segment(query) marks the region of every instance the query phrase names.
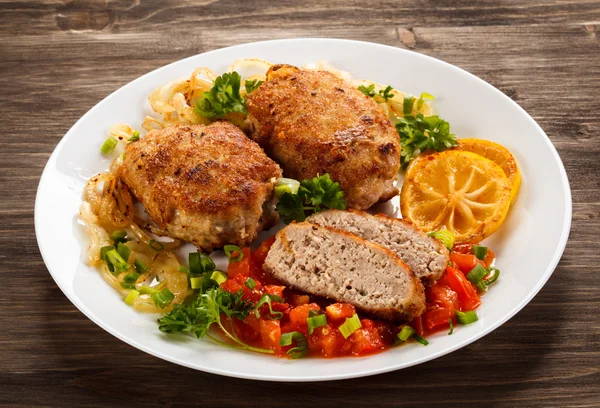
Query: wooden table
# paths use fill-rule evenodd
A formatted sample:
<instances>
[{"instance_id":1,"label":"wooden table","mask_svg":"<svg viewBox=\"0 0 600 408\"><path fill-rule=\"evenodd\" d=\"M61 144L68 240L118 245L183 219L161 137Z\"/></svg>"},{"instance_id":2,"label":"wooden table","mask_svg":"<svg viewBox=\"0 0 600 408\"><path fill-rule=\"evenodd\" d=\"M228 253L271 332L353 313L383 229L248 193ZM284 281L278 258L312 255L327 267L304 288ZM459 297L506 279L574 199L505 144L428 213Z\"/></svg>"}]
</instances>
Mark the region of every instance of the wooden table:
<instances>
[{"instance_id":1,"label":"wooden table","mask_svg":"<svg viewBox=\"0 0 600 408\"><path fill-rule=\"evenodd\" d=\"M187 1L81 0L69 1L0 1L0 111L2 118L0 161L0 406L181 406L188 403L222 407L397 406L600 407L600 296L598 272L600 261L600 4L598 0L395 1ZM491 83L523 106L545 130L565 162L573 193L573 227L563 259L545 287L525 309L495 332L459 351L417 367L364 379L314 384L272 384L233 379L197 372L162 361L124 344L92 323L69 302L52 280L43 263L35 240L33 212L35 192L42 169L56 144L77 119L109 93L150 70L191 55L231 45L276 38L316 37L365 40L410 49L456 64Z\"/></svg>"}]
</instances>

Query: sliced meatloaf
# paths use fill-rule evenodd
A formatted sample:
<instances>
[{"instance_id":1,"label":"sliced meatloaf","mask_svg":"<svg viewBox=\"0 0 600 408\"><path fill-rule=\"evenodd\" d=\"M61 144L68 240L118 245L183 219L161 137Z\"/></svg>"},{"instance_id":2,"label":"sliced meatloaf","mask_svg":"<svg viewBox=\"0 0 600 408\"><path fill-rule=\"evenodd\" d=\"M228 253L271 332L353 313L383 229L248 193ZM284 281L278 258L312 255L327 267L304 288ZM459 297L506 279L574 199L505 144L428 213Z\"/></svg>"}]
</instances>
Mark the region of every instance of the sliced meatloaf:
<instances>
[{"instance_id":1,"label":"sliced meatloaf","mask_svg":"<svg viewBox=\"0 0 600 408\"><path fill-rule=\"evenodd\" d=\"M424 289L420 281L403 261L387 248L373 243L348 232L304 222L291 224L279 232L265 260L264 269L279 280L292 287L311 294L353 304L359 310L390 321L400 321L409 320L423 313L425 309Z\"/></svg>"},{"instance_id":2,"label":"sliced meatloaf","mask_svg":"<svg viewBox=\"0 0 600 408\"><path fill-rule=\"evenodd\" d=\"M449 261L449 253L445 246L438 240L430 237L409 223L400 219L388 217L384 215L373 215L360 211L347 211L331 210L313 214L306 220L315 224L332 227L350 232L374 243L387 247L397 255L412 268L413 272L427 284L432 284L441 277Z\"/></svg>"}]
</instances>

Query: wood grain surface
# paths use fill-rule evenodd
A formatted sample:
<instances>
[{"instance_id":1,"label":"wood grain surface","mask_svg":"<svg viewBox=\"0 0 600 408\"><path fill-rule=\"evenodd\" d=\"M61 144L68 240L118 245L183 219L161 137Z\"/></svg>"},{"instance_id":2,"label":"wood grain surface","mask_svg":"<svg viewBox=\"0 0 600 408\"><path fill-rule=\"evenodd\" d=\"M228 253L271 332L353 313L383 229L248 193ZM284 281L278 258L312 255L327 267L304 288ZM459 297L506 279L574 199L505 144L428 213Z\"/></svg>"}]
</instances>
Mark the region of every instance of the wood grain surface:
<instances>
[{"instance_id":1,"label":"wood grain surface","mask_svg":"<svg viewBox=\"0 0 600 408\"><path fill-rule=\"evenodd\" d=\"M267 1L83 0L68 1L0 0L0 107L2 126L0 134L0 406L121 406L292 407L385 406L600 407L600 293L598 281L600 218L600 6L599 0L364 1ZM54 283L42 261L35 238L33 212L36 189L43 167L57 143L74 122L106 95L148 71L188 56L222 47L268 38L328 37L364 40L410 49L445 60L467 70L493 84L525 108L548 134L565 163L573 194L573 224L567 249L553 276L537 296L523 311L490 335L457 352L410 369L362 379L312 384L271 384L213 376L170 364L130 347L99 328L73 306Z\"/></svg>"}]
</instances>

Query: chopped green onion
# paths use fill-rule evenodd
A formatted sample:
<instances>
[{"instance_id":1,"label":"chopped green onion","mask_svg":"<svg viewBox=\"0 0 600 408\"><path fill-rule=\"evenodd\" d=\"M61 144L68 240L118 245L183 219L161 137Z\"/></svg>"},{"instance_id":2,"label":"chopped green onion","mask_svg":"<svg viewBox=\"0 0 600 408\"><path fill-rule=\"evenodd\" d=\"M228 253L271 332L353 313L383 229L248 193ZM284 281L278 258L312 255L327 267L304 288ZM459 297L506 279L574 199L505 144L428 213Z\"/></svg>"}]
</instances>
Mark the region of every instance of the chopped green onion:
<instances>
[{"instance_id":1,"label":"chopped green onion","mask_svg":"<svg viewBox=\"0 0 600 408\"><path fill-rule=\"evenodd\" d=\"M117 250L113 248L106 253L107 263L112 264L116 272L123 272L129 270L129 265L121 256L117 251Z\"/></svg>"},{"instance_id":2,"label":"chopped green onion","mask_svg":"<svg viewBox=\"0 0 600 408\"><path fill-rule=\"evenodd\" d=\"M137 290L131 290L128 294L124 300L126 304L131 305L132 305L137 298L140 294Z\"/></svg>"},{"instance_id":3,"label":"chopped green onion","mask_svg":"<svg viewBox=\"0 0 600 408\"><path fill-rule=\"evenodd\" d=\"M467 278L471 283L476 284L480 282L484 276L485 276L489 273L481 264L477 264L467 275Z\"/></svg>"},{"instance_id":4,"label":"chopped green onion","mask_svg":"<svg viewBox=\"0 0 600 408\"><path fill-rule=\"evenodd\" d=\"M425 346L429 345L429 342L427 340L415 333L413 336L414 339L421 344Z\"/></svg>"},{"instance_id":5,"label":"chopped green onion","mask_svg":"<svg viewBox=\"0 0 600 408\"><path fill-rule=\"evenodd\" d=\"M118 254L127 262L131 253L131 249L127 246L121 242L119 242L116 249L117 249Z\"/></svg>"},{"instance_id":6,"label":"chopped green onion","mask_svg":"<svg viewBox=\"0 0 600 408\"><path fill-rule=\"evenodd\" d=\"M307 318L308 332L309 336L313 334L314 329L319 327L324 326L327 324L326 316L323 314L319 315L318 315Z\"/></svg>"},{"instance_id":7,"label":"chopped green onion","mask_svg":"<svg viewBox=\"0 0 600 408\"><path fill-rule=\"evenodd\" d=\"M275 194L278 199L285 193L297 194L300 186L300 182L294 179L286 178L279 178L275 184Z\"/></svg>"},{"instance_id":8,"label":"chopped green onion","mask_svg":"<svg viewBox=\"0 0 600 408\"><path fill-rule=\"evenodd\" d=\"M149 245L151 248L157 251L161 251L164 249L164 245L161 243L153 239L151 241L150 239Z\"/></svg>"},{"instance_id":9,"label":"chopped green onion","mask_svg":"<svg viewBox=\"0 0 600 408\"><path fill-rule=\"evenodd\" d=\"M179 272L187 274L190 274L190 270L187 266L183 265L180 265L180 267L178 269Z\"/></svg>"},{"instance_id":10,"label":"chopped green onion","mask_svg":"<svg viewBox=\"0 0 600 408\"><path fill-rule=\"evenodd\" d=\"M420 110L422 107L426 99L433 100L435 99L434 96L425 92L422 92L420 97L417 102L417 110Z\"/></svg>"},{"instance_id":11,"label":"chopped green onion","mask_svg":"<svg viewBox=\"0 0 600 408\"><path fill-rule=\"evenodd\" d=\"M433 100L436 98L434 96L428 93L424 92L422 92L420 98L420 99L424 99Z\"/></svg>"},{"instance_id":12,"label":"chopped green onion","mask_svg":"<svg viewBox=\"0 0 600 408\"><path fill-rule=\"evenodd\" d=\"M423 338L416 333L416 332L412 327L408 326L404 326L400 332L397 336L397 339L402 342L406 342L409 338L413 338L418 342L426 346L427 345L429 344L428 341Z\"/></svg>"},{"instance_id":13,"label":"chopped green onion","mask_svg":"<svg viewBox=\"0 0 600 408\"><path fill-rule=\"evenodd\" d=\"M403 106L403 112L404 116L410 115L412 112L415 98L411 96L406 96L404 97Z\"/></svg>"},{"instance_id":14,"label":"chopped green onion","mask_svg":"<svg viewBox=\"0 0 600 408\"><path fill-rule=\"evenodd\" d=\"M129 142L133 142L136 141L140 139L140 133L139 131L135 131L131 134L133 135L128 139Z\"/></svg>"},{"instance_id":15,"label":"chopped green onion","mask_svg":"<svg viewBox=\"0 0 600 408\"><path fill-rule=\"evenodd\" d=\"M190 280L190 287L193 289L202 289L205 283L206 283L206 279L205 278L201 276L202 277L191 277Z\"/></svg>"},{"instance_id":16,"label":"chopped green onion","mask_svg":"<svg viewBox=\"0 0 600 408\"><path fill-rule=\"evenodd\" d=\"M286 333L281 335L279 343L280 346L290 346L294 340L295 344L295 347L287 351L287 353L292 359L296 359L301 358L307 355L309 351L308 344L305 336L301 333L297 331Z\"/></svg>"},{"instance_id":17,"label":"chopped green onion","mask_svg":"<svg viewBox=\"0 0 600 408\"><path fill-rule=\"evenodd\" d=\"M487 286L488 286L495 282L498 278L500 274L500 270L494 267L488 267L488 272L493 275L483 280L483 283Z\"/></svg>"},{"instance_id":18,"label":"chopped green onion","mask_svg":"<svg viewBox=\"0 0 600 408\"><path fill-rule=\"evenodd\" d=\"M414 329L412 327L408 326L404 326L400 332L401 333L398 333L397 337L400 341L404 342L406 341L416 333Z\"/></svg>"},{"instance_id":19,"label":"chopped green onion","mask_svg":"<svg viewBox=\"0 0 600 408\"><path fill-rule=\"evenodd\" d=\"M114 246L110 245L112 246L105 246L101 248L100 252L100 256L101 260L107 262L108 260L107 255L108 251L115 249Z\"/></svg>"},{"instance_id":20,"label":"chopped green onion","mask_svg":"<svg viewBox=\"0 0 600 408\"><path fill-rule=\"evenodd\" d=\"M145 272L148 268L147 266L142 263L139 259L136 259L134 262L134 267L139 274L141 274Z\"/></svg>"},{"instance_id":21,"label":"chopped green onion","mask_svg":"<svg viewBox=\"0 0 600 408\"><path fill-rule=\"evenodd\" d=\"M203 271L204 272L208 272L213 271L216 269L216 265L212 259L209 255L200 254L201 260L201 264Z\"/></svg>"},{"instance_id":22,"label":"chopped green onion","mask_svg":"<svg viewBox=\"0 0 600 408\"><path fill-rule=\"evenodd\" d=\"M449 324L450 330L448 334L448 335L452 335L453 333L454 327L452 318L449 319Z\"/></svg>"},{"instance_id":23,"label":"chopped green onion","mask_svg":"<svg viewBox=\"0 0 600 408\"><path fill-rule=\"evenodd\" d=\"M152 294L157 292L161 289L164 284L162 281L161 283L153 287L147 286L140 286L139 289L138 289L141 294Z\"/></svg>"},{"instance_id":24,"label":"chopped green onion","mask_svg":"<svg viewBox=\"0 0 600 408\"><path fill-rule=\"evenodd\" d=\"M225 245L223 248L229 262L238 262L242 260L243 258L243 253L241 249L237 246L235 245ZM238 254L234 257L232 256L235 251Z\"/></svg>"},{"instance_id":25,"label":"chopped green onion","mask_svg":"<svg viewBox=\"0 0 600 408\"><path fill-rule=\"evenodd\" d=\"M278 311L274 311L272 308L272 301L277 302L283 303L284 299L277 295L265 294L259 300L255 306L254 311L256 317L260 319L260 313L259 309L264 303L268 304L269 310L269 314L268 318L272 320L279 320L283 317L283 313Z\"/></svg>"},{"instance_id":26,"label":"chopped green onion","mask_svg":"<svg viewBox=\"0 0 600 408\"><path fill-rule=\"evenodd\" d=\"M140 274L135 272L131 272L124 277L123 280L128 283L132 283L136 282L140 275Z\"/></svg>"},{"instance_id":27,"label":"chopped green onion","mask_svg":"<svg viewBox=\"0 0 600 408\"><path fill-rule=\"evenodd\" d=\"M454 242L454 235L449 231L445 229L442 229L444 230L428 232L427 235L434 238L439 240L443 244L450 250L453 248Z\"/></svg>"},{"instance_id":28,"label":"chopped green onion","mask_svg":"<svg viewBox=\"0 0 600 408\"><path fill-rule=\"evenodd\" d=\"M101 147L101 152L105 154L109 153L115 148L118 143L117 139L113 138L115 137L110 136L104 143Z\"/></svg>"},{"instance_id":29,"label":"chopped green onion","mask_svg":"<svg viewBox=\"0 0 600 408\"><path fill-rule=\"evenodd\" d=\"M123 230L115 230L117 231L113 231L110 235L110 239L116 244L120 242L126 242L127 232Z\"/></svg>"},{"instance_id":30,"label":"chopped green onion","mask_svg":"<svg viewBox=\"0 0 600 408\"><path fill-rule=\"evenodd\" d=\"M360 320L357 314L354 314L351 318L346 318L345 322L339 327L339 329L342 334L344 338L348 338L351 334L362 327L361 321Z\"/></svg>"},{"instance_id":31,"label":"chopped green onion","mask_svg":"<svg viewBox=\"0 0 600 408\"><path fill-rule=\"evenodd\" d=\"M318 315L319 313L317 311L310 309L309 312L309 317L313 317Z\"/></svg>"},{"instance_id":32,"label":"chopped green onion","mask_svg":"<svg viewBox=\"0 0 600 408\"><path fill-rule=\"evenodd\" d=\"M224 272L218 271L214 271L209 278L217 282L219 285L223 283L227 280L227 276Z\"/></svg>"},{"instance_id":33,"label":"chopped green onion","mask_svg":"<svg viewBox=\"0 0 600 408\"><path fill-rule=\"evenodd\" d=\"M202 274L204 271L202 267L200 253L196 252L194 252L189 254L189 269L190 273L195 274Z\"/></svg>"},{"instance_id":34,"label":"chopped green onion","mask_svg":"<svg viewBox=\"0 0 600 408\"><path fill-rule=\"evenodd\" d=\"M245 282L245 286L252 290L253 289L256 287L256 281L250 277L249 276Z\"/></svg>"},{"instance_id":35,"label":"chopped green onion","mask_svg":"<svg viewBox=\"0 0 600 408\"><path fill-rule=\"evenodd\" d=\"M167 306L171 303L174 298L174 297L173 293L168 289L166 288L162 290L162 291L151 294L151 297L155 305L161 309L165 308Z\"/></svg>"},{"instance_id":36,"label":"chopped green onion","mask_svg":"<svg viewBox=\"0 0 600 408\"><path fill-rule=\"evenodd\" d=\"M135 283L139 277L140 275L141 274L135 272L131 272L124 277L122 282L120 282L120 286L125 289L135 289Z\"/></svg>"},{"instance_id":37,"label":"chopped green onion","mask_svg":"<svg viewBox=\"0 0 600 408\"><path fill-rule=\"evenodd\" d=\"M477 258L481 260L485 260L485 256L486 258L488 248L485 246L474 245L472 248L474 254Z\"/></svg>"},{"instance_id":38,"label":"chopped green onion","mask_svg":"<svg viewBox=\"0 0 600 408\"><path fill-rule=\"evenodd\" d=\"M467 325L475 322L479 319L475 311L470 311L464 312L456 311L456 316L460 324Z\"/></svg>"},{"instance_id":39,"label":"chopped green onion","mask_svg":"<svg viewBox=\"0 0 600 408\"><path fill-rule=\"evenodd\" d=\"M474 285L478 290L480 292L485 292L487 291L487 287L483 281L484 280L482 280L475 284Z\"/></svg>"}]
</instances>

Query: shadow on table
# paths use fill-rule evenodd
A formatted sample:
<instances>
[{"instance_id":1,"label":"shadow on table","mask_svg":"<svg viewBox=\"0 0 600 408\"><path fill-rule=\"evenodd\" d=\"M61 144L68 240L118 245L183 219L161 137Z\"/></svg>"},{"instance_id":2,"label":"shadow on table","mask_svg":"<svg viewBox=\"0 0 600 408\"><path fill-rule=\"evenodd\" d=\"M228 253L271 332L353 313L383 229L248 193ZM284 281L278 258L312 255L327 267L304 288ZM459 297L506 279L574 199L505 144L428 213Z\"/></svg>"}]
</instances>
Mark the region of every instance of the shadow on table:
<instances>
[{"instance_id":1,"label":"shadow on table","mask_svg":"<svg viewBox=\"0 0 600 408\"><path fill-rule=\"evenodd\" d=\"M566 322L564 297L565 291L551 291L553 303L547 307L541 307L536 300L499 329L467 347L433 361L403 370L360 379L314 383L269 383L229 378L203 373L168 363L128 346L99 328L81 314L70 319L68 330L56 330L58 317L49 313L46 317L47 327L41 329L49 341L54 343L56 371L46 377L46 383L82 406L90 405L129 406L172 406L195 405L224 407L257 406L305 407L312 406L365 406L369 407L390 406L464 406L468 404L491 406L507 405L521 391L534 387L538 368L554 344L552 339Z\"/></svg>"}]
</instances>

